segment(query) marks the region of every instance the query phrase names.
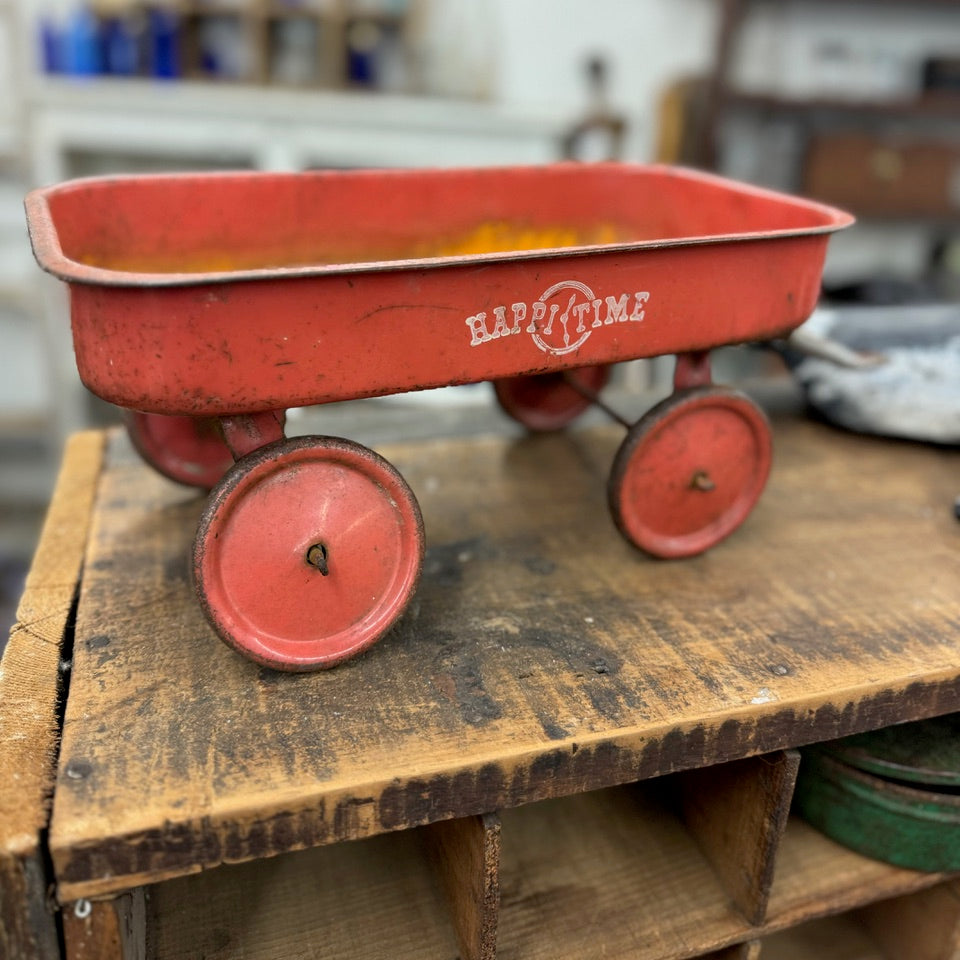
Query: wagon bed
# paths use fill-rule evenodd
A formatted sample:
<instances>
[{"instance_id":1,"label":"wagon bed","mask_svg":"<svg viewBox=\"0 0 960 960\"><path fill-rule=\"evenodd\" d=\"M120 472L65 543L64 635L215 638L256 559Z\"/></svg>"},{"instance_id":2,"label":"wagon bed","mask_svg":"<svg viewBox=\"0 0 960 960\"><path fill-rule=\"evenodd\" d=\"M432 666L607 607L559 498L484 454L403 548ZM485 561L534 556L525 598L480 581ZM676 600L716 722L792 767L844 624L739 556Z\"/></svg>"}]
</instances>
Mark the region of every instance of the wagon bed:
<instances>
[{"instance_id":1,"label":"wagon bed","mask_svg":"<svg viewBox=\"0 0 960 960\"><path fill-rule=\"evenodd\" d=\"M606 164L443 171L332 171L298 174L200 174L83 180L35 192L27 200L31 236L40 265L70 284L75 345L81 378L97 396L145 412L207 416L283 408L701 349L782 335L801 323L815 306L828 235L852 221L848 215L825 206L675 168Z\"/></svg>"}]
</instances>

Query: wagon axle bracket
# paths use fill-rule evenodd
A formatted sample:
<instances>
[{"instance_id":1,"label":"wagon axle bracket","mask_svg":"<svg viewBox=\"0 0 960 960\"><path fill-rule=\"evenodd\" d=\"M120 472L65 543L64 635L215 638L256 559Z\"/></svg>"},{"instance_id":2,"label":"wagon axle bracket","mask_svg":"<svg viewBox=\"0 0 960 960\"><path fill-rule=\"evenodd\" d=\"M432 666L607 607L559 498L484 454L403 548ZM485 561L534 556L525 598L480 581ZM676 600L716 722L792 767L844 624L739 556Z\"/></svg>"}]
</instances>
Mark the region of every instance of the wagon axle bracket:
<instances>
[{"instance_id":1,"label":"wagon axle bracket","mask_svg":"<svg viewBox=\"0 0 960 960\"><path fill-rule=\"evenodd\" d=\"M563 371L562 375L564 383L591 404L597 407L613 420L628 429L632 426L632 423L607 404L600 396L598 391L591 389L575 376L573 371Z\"/></svg>"},{"instance_id":2,"label":"wagon axle bracket","mask_svg":"<svg viewBox=\"0 0 960 960\"><path fill-rule=\"evenodd\" d=\"M251 414L220 417L220 423L225 443L236 461L244 456L268 444L283 439L284 435L285 411L267 411Z\"/></svg>"},{"instance_id":3,"label":"wagon axle bracket","mask_svg":"<svg viewBox=\"0 0 960 960\"><path fill-rule=\"evenodd\" d=\"M712 375L709 350L677 354L674 378L674 392L712 385ZM585 400L600 409L613 420L629 430L634 424L610 406L600 397L599 392L584 383L576 370L566 370L561 373L563 382ZM691 480L691 487L702 490L713 490L713 485L706 474L701 471ZM699 479L702 472L704 480ZM703 486L703 481L710 485Z\"/></svg>"}]
</instances>

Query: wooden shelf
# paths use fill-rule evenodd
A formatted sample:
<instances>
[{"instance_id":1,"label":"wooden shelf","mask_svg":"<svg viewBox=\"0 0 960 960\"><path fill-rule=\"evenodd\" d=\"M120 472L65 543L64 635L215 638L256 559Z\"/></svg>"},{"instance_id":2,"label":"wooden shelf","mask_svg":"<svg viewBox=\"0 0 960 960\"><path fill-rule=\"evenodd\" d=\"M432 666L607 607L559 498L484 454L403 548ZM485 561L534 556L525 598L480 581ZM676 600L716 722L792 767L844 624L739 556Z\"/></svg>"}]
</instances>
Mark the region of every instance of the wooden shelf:
<instances>
[{"instance_id":1,"label":"wooden shelf","mask_svg":"<svg viewBox=\"0 0 960 960\"><path fill-rule=\"evenodd\" d=\"M402 832L357 842L290 854L282 858L223 868L155 886L149 890L147 908L147 960L194 960L198 957L241 957L247 960L426 960L449 960L458 954L458 946L444 902L414 832Z\"/></svg>"},{"instance_id":2,"label":"wooden shelf","mask_svg":"<svg viewBox=\"0 0 960 960\"><path fill-rule=\"evenodd\" d=\"M731 90L723 93L723 102L726 106L798 114L831 113L868 118L899 117L915 117L960 120L960 94L930 94L913 99L877 100L827 98L795 98Z\"/></svg>"},{"instance_id":3,"label":"wooden shelf","mask_svg":"<svg viewBox=\"0 0 960 960\"><path fill-rule=\"evenodd\" d=\"M712 553L677 565L647 561L618 538L606 512L604 476L623 434L613 428L517 439L494 436L383 448L419 496L430 540L414 611L376 649L336 670L289 678L261 671L216 640L194 598L186 560L203 499L150 472L117 434L110 441L81 588L72 681L62 737L61 764L93 771L80 779L61 773L50 836L62 900L96 896L219 864L529 803L960 709L960 671L955 652L959 561L950 506L956 494L956 454L832 432L813 424L785 420L776 425L777 461L766 496L741 530ZM464 476L484 506L463 508Z\"/></svg>"},{"instance_id":4,"label":"wooden shelf","mask_svg":"<svg viewBox=\"0 0 960 960\"><path fill-rule=\"evenodd\" d=\"M837 846L800 821L791 820L780 850L769 920L750 925L733 902L661 783L621 787L528 805L504 812L499 876L501 897L496 956L528 959L681 960L692 957L845 960L870 960L881 957L861 917L820 918L885 898L915 893L942 883L943 876L916 874L873 861ZM146 915L147 960L185 960L197 956L242 956L247 960L294 960L307 955L325 960L447 960L459 951L448 908L430 868L421 830L386 835L184 877L148 888ZM806 952L823 942L827 952Z\"/></svg>"},{"instance_id":5,"label":"wooden shelf","mask_svg":"<svg viewBox=\"0 0 960 960\"><path fill-rule=\"evenodd\" d=\"M770 897L767 926L776 929L794 925L814 917L846 911L870 902L918 891L941 882L944 875L902 869L864 857L835 843L802 820L791 818L778 854L777 869Z\"/></svg>"},{"instance_id":6,"label":"wooden shelf","mask_svg":"<svg viewBox=\"0 0 960 960\"><path fill-rule=\"evenodd\" d=\"M890 94L880 88L847 98L842 87L794 96L771 88L741 89L733 78L733 65L738 59L737 43L756 0L723 0L720 8L713 66L701 92L702 106L692 123L696 131L688 136L686 162L718 169L737 165L741 177L768 182L777 177L760 162L749 164L742 148L744 130L730 128L730 138L723 136L724 119L732 116L750 120L753 127L776 118L790 125L791 160L779 163L778 185L784 187L788 176L794 190L851 211L860 217L887 225L905 224L923 225L931 236L956 225L956 206L951 177L956 161L954 141L960 125L960 94L947 90L913 91L908 89ZM876 5L906 12L910 7L902 0L883 0ZM953 0L932 0L920 6L946 9ZM820 16L829 17L828 5L820 1ZM862 149L849 143L851 138L863 139ZM869 4L861 4L861 16L869 13ZM732 144L741 143L739 152Z\"/></svg>"},{"instance_id":7,"label":"wooden shelf","mask_svg":"<svg viewBox=\"0 0 960 960\"><path fill-rule=\"evenodd\" d=\"M651 791L620 788L503 811L502 902L499 943L503 956L541 960L553 960L560 957L597 957L648 960L693 956L748 936L750 927L733 906L723 886L678 816Z\"/></svg>"},{"instance_id":8,"label":"wooden shelf","mask_svg":"<svg viewBox=\"0 0 960 960\"><path fill-rule=\"evenodd\" d=\"M179 53L178 74L174 79L232 85L250 83L263 86L286 85L308 89L343 90L352 84L346 72L350 24L363 21L388 29L406 53L408 12L399 10L367 8L350 0L335 0L322 4L286 4L279 0L248 0L244 4L222 0L128 0L119 12L115 4L103 5L103 17L136 17L150 11L164 10L178 17L175 29ZM315 34L312 50L298 48L298 58L296 79L275 76L270 68L277 51L277 39L272 28L275 24L292 20L311 25ZM239 69L235 74L211 72L205 65L204 29L214 21L229 22L234 30L232 41ZM371 90L379 89L378 80L374 77L359 86ZM149 63L138 64L138 76L149 76ZM411 74L405 86L411 89L418 85ZM95 2L92 6L96 14L98 8Z\"/></svg>"}]
</instances>

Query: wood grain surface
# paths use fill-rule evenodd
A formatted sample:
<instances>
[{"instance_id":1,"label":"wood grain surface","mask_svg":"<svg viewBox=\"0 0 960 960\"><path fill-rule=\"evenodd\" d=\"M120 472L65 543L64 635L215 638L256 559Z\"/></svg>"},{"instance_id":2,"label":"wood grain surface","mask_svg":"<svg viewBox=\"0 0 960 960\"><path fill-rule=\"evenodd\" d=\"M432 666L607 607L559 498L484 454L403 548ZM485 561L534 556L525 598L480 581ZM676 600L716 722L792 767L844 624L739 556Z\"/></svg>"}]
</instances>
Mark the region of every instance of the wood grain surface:
<instances>
[{"instance_id":1,"label":"wood grain surface","mask_svg":"<svg viewBox=\"0 0 960 960\"><path fill-rule=\"evenodd\" d=\"M615 960L671 960L693 957L750 937L752 931L680 819L654 785L642 784L639 789L615 788L551 800L502 812L501 907L498 960L553 960L564 957L603 957Z\"/></svg>"},{"instance_id":2,"label":"wood grain surface","mask_svg":"<svg viewBox=\"0 0 960 960\"><path fill-rule=\"evenodd\" d=\"M622 783L960 709L960 526L951 513L960 475L958 453L847 435L805 421L775 422L775 467L766 495L742 529L704 557L670 564L645 558L617 536L605 507L606 473L622 434L608 428L516 439L491 437L397 445L380 450L402 471L421 501L429 548L418 595L397 628L365 654L327 673L295 676L272 673L240 658L216 639L193 601L186 556L203 499L152 474L134 459L121 438L113 438L95 512L79 607L74 672L66 719L50 842L62 900L110 892L215 866Z\"/></svg>"},{"instance_id":3,"label":"wood grain surface","mask_svg":"<svg viewBox=\"0 0 960 960\"><path fill-rule=\"evenodd\" d=\"M776 852L776 879L766 922L750 924L735 904L719 876L683 823L671 787L656 781L556 799L502 812L501 901L499 960L554 960L559 957L602 957L608 960L683 960L741 942L766 939L769 934L882 899L937 888L944 876L901 869L866 858L834 843L803 822L791 817ZM928 927L943 928L955 918L931 893Z\"/></svg>"},{"instance_id":4,"label":"wood grain surface","mask_svg":"<svg viewBox=\"0 0 960 960\"><path fill-rule=\"evenodd\" d=\"M764 938L760 950L760 960L863 960L889 960L908 956L884 953L852 915L845 915L816 921Z\"/></svg>"},{"instance_id":5,"label":"wood grain surface","mask_svg":"<svg viewBox=\"0 0 960 960\"><path fill-rule=\"evenodd\" d=\"M702 957L698 960L759 960L762 954L762 945L760 941L750 941L729 947Z\"/></svg>"},{"instance_id":6,"label":"wood grain surface","mask_svg":"<svg viewBox=\"0 0 960 960\"><path fill-rule=\"evenodd\" d=\"M71 619L85 548L96 482L102 463L103 435L89 432L74 436L68 444L60 474L0 668L0 902L0 956L25 960L59 957L54 915L47 898L51 882L43 839L49 820L59 738L59 709L63 680L62 663L69 658Z\"/></svg>"},{"instance_id":7,"label":"wood grain surface","mask_svg":"<svg viewBox=\"0 0 960 960\"><path fill-rule=\"evenodd\" d=\"M760 924L764 919L774 872L776 856L787 822L800 758L798 752L791 750L749 758L689 771L675 777L684 820L732 900L750 924Z\"/></svg>"}]
</instances>

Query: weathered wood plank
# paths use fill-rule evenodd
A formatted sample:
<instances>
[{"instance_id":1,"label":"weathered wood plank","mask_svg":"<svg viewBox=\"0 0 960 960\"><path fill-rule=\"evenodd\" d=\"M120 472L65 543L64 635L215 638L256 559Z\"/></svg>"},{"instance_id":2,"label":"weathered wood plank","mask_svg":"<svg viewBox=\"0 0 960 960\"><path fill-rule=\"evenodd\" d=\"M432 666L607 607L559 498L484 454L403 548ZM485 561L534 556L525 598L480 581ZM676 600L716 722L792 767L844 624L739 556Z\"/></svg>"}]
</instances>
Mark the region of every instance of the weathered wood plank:
<instances>
[{"instance_id":1,"label":"weathered wood plank","mask_svg":"<svg viewBox=\"0 0 960 960\"><path fill-rule=\"evenodd\" d=\"M750 925L732 903L726 889L675 811L672 790L663 790L656 781L502 811L502 905L498 956L503 960L553 960L558 957L602 957L606 960L685 960L749 941L765 942L769 934L876 901L938 885L944 877L904 870L869 859L832 842L800 821L790 820L780 849L768 920ZM913 955L892 951L890 957Z\"/></svg>"},{"instance_id":2,"label":"weathered wood plank","mask_svg":"<svg viewBox=\"0 0 960 960\"><path fill-rule=\"evenodd\" d=\"M496 950L500 888L499 871L501 836L500 819L495 813L481 816L442 821L421 828L426 848L446 894L459 943L462 960L495 960Z\"/></svg>"},{"instance_id":3,"label":"weathered wood plank","mask_svg":"<svg viewBox=\"0 0 960 960\"><path fill-rule=\"evenodd\" d=\"M103 435L85 432L70 440L13 627L0 666L0 810L0 956L25 960L59 957L55 920L48 901L49 876L41 837L48 824L58 744L62 657L70 655L64 648L80 574L96 484L102 464Z\"/></svg>"},{"instance_id":4,"label":"weathered wood plank","mask_svg":"<svg viewBox=\"0 0 960 960\"><path fill-rule=\"evenodd\" d=\"M145 893L143 888L137 888L109 900L95 901L82 900L66 906L62 913L66 960L146 960L146 914Z\"/></svg>"},{"instance_id":5,"label":"weathered wood plank","mask_svg":"<svg viewBox=\"0 0 960 960\"><path fill-rule=\"evenodd\" d=\"M544 802L504 812L502 861L503 903L497 956L502 960L556 960L564 957L645 960L700 957L715 960L756 960L758 944L770 944L769 957L818 957L854 960L867 937L851 917L812 926L803 922L831 907L838 909L915 887L915 875L859 856L806 829L790 833L791 885L795 892L789 922L802 925L787 936L770 936L786 919L782 913L760 927L749 927L731 906L723 887L655 783ZM276 857L266 862L224 867L151 887L147 928L150 960L180 960L242 956L248 960L397 960L427 957L448 960L458 953L446 906L411 831ZM921 882L937 884L941 878L918 875ZM838 896L837 874L849 886ZM891 952L890 956L913 956L912 952ZM939 898L940 886L929 891Z\"/></svg>"},{"instance_id":6,"label":"weathered wood plank","mask_svg":"<svg viewBox=\"0 0 960 960\"><path fill-rule=\"evenodd\" d=\"M786 826L800 758L798 751L785 751L686 772L676 778L684 820L733 901L750 924L760 924L764 919L774 873L776 854Z\"/></svg>"},{"instance_id":7,"label":"weathered wood plank","mask_svg":"<svg viewBox=\"0 0 960 960\"><path fill-rule=\"evenodd\" d=\"M959 709L960 531L951 513L960 454L846 435L808 423L784 421L776 425L777 459L769 490L743 529L708 555L676 564L648 560L619 539L605 511L605 474L621 434L609 429L516 439L488 438L403 445L382 450L408 478L424 509L429 551L417 599L396 629L365 655L324 674L277 676L242 659L216 640L193 601L185 556L203 500L154 476L115 442L98 501L80 605L74 678L66 719L51 843L63 900L103 893L200 869L640 779Z\"/></svg>"}]
</instances>

